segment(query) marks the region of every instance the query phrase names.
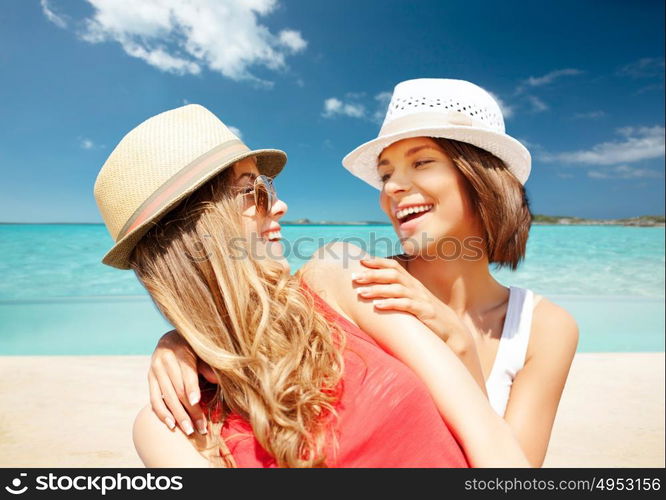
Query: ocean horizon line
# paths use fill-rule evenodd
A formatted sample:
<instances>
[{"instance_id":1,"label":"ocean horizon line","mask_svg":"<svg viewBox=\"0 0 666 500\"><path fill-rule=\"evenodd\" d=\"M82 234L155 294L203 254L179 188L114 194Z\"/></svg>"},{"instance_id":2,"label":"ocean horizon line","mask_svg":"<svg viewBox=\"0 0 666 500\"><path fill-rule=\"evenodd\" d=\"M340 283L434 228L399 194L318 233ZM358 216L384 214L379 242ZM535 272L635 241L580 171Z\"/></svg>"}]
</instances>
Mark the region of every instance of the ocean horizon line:
<instances>
[{"instance_id":1,"label":"ocean horizon line","mask_svg":"<svg viewBox=\"0 0 666 500\"><path fill-rule=\"evenodd\" d=\"M314 221L306 223L289 221L285 222L280 222L281 226L306 226L329 225L384 225L389 226L392 224L388 222L372 221ZM0 222L0 225L83 225L104 226L105 224L101 222Z\"/></svg>"},{"instance_id":2,"label":"ocean horizon line","mask_svg":"<svg viewBox=\"0 0 666 500\"><path fill-rule=\"evenodd\" d=\"M630 225L663 226L665 221L664 215L644 215L616 218L591 218L563 215L552 215L534 214L532 223L535 225L593 225L597 224L604 225L616 223L622 225ZM390 226L391 222L370 220L360 221L332 221L326 220L316 221L305 218L281 222L281 226L308 226L331 225L347 225L351 226L360 225L369 225ZM104 226L104 222L31 222L1 221L0 225L85 225Z\"/></svg>"}]
</instances>

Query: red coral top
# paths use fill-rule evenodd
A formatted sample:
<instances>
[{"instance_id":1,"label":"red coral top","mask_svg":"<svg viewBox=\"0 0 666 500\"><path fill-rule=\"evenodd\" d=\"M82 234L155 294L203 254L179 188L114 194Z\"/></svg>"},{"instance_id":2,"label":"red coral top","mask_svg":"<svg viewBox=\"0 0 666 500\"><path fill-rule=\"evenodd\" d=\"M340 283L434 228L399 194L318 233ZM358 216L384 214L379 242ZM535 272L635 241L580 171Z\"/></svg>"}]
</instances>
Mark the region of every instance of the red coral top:
<instances>
[{"instance_id":1,"label":"red coral top","mask_svg":"<svg viewBox=\"0 0 666 500\"><path fill-rule=\"evenodd\" d=\"M328 467L469 467L464 454L440 415L426 387L408 367L381 349L377 343L357 326L339 314L303 282L303 288L313 296L317 309L346 336L344 359L343 389L336 407L338 414L336 433L338 444L337 454L328 454L327 463ZM253 435L250 424L238 415L230 415L224 422L221 433L238 467L277 467L276 462L260 445ZM202 392L202 405L208 404L214 391ZM214 411L211 418L215 421L220 415Z\"/></svg>"}]
</instances>

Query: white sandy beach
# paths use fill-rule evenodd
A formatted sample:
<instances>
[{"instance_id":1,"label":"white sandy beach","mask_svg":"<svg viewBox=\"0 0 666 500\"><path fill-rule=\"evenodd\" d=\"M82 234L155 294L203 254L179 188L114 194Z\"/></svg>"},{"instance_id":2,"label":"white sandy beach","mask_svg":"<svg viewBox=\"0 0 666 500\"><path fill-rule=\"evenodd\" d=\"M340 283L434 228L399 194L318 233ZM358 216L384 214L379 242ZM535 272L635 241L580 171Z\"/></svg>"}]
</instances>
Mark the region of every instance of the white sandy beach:
<instances>
[{"instance_id":1,"label":"white sandy beach","mask_svg":"<svg viewBox=\"0 0 666 500\"><path fill-rule=\"evenodd\" d=\"M142 463L134 452L131 436L131 429L135 413L148 402L146 378L149 356L2 356L0 362L0 467L141 467ZM589 354L577 354L561 403L545 465L551 467L664 467L664 353L629 353Z\"/></svg>"}]
</instances>

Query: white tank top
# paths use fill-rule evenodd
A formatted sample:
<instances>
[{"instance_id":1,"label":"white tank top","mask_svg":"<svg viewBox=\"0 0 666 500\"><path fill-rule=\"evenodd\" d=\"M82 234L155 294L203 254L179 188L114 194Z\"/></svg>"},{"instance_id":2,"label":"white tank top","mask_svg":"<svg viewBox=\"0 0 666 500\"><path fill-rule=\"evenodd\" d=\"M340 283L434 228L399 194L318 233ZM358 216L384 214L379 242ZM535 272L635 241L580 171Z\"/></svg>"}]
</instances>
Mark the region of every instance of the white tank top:
<instances>
[{"instance_id":1,"label":"white tank top","mask_svg":"<svg viewBox=\"0 0 666 500\"><path fill-rule=\"evenodd\" d=\"M523 368L530 336L533 310L541 296L536 296L531 290L523 288L510 286L510 293L508 306L495 360L486 383L486 389L491 406L500 416L504 416L512 384L517 373Z\"/></svg>"}]
</instances>

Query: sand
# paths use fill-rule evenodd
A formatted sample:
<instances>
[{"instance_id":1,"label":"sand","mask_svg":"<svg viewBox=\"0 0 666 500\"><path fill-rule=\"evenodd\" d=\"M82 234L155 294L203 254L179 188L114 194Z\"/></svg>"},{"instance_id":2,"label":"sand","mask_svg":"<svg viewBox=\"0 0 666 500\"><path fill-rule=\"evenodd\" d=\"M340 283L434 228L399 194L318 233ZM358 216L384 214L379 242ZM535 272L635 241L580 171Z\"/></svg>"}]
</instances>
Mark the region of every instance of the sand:
<instances>
[{"instance_id":1,"label":"sand","mask_svg":"<svg viewBox=\"0 0 666 500\"><path fill-rule=\"evenodd\" d=\"M131 427L137 411L148 402L146 378L149 356L2 356L0 360L0 467L143 467L134 450L131 437ZM664 353L584 353L576 356L560 406L545 464L551 467L664 467Z\"/></svg>"}]
</instances>

